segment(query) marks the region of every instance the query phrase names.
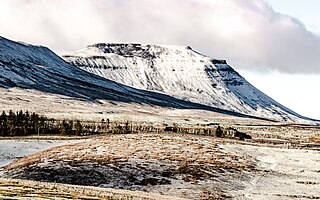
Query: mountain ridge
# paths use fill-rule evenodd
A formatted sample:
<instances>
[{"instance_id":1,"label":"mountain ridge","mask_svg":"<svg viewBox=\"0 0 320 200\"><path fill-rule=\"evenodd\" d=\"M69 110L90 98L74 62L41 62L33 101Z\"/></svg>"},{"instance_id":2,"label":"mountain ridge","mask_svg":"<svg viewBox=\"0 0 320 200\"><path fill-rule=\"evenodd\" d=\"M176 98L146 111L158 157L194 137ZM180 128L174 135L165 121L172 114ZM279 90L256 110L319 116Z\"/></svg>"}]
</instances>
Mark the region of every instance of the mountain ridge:
<instances>
[{"instance_id":1,"label":"mountain ridge","mask_svg":"<svg viewBox=\"0 0 320 200\"><path fill-rule=\"evenodd\" d=\"M245 114L282 121L289 121L310 120L310 119L300 115L282 105L263 93L248 82L224 60L215 59L204 55L194 50L188 46L162 45L157 45L130 43L97 43L72 53L65 53L61 56L71 64L87 71L108 79L133 87L150 91L154 91L169 95L184 100Z\"/></svg>"}]
</instances>

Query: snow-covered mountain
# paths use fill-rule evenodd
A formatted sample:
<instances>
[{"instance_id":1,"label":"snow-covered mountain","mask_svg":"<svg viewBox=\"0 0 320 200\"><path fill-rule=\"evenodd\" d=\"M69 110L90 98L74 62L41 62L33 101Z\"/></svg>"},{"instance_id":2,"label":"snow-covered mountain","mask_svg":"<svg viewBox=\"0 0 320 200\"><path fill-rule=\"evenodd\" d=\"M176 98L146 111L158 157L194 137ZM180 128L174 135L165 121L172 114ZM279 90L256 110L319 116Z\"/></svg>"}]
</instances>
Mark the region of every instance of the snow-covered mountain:
<instances>
[{"instance_id":1,"label":"snow-covered mountain","mask_svg":"<svg viewBox=\"0 0 320 200\"><path fill-rule=\"evenodd\" d=\"M223 60L217 60L201 54L195 51L188 46L156 45L128 44L110 44L100 43L88 46L84 49L71 53L66 53L62 56L66 61L73 65L92 73L111 80L133 87L150 91L154 91L169 95L184 100L245 114L283 121L298 121L305 118L280 104L257 89L248 82Z\"/></svg>"},{"instance_id":2,"label":"snow-covered mountain","mask_svg":"<svg viewBox=\"0 0 320 200\"><path fill-rule=\"evenodd\" d=\"M162 106L175 108L198 109L202 109L239 117L253 117L234 112L217 108L186 101L164 94L138 89L115 82L96 75L69 64L49 49L41 46L35 46L19 42L16 42L0 37L0 88L13 88L32 89L47 93L57 94L74 98L78 100L106 102L106 101L114 103L120 102L123 103L133 103L141 105Z\"/></svg>"}]
</instances>

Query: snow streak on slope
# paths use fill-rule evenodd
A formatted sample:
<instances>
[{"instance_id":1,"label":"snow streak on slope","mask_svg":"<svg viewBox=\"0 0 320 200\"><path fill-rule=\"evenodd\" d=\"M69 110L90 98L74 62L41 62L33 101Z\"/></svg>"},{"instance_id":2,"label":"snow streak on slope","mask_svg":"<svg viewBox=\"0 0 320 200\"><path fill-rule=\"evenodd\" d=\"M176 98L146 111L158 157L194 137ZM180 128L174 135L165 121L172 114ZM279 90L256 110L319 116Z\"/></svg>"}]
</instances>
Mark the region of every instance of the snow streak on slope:
<instances>
[{"instance_id":1,"label":"snow streak on slope","mask_svg":"<svg viewBox=\"0 0 320 200\"><path fill-rule=\"evenodd\" d=\"M63 55L64 59L70 63L87 71L114 81L137 88L160 92L185 100L189 101L245 114L283 121L300 121L303 117L281 105L251 85L223 60L216 60L201 54L193 50L189 47L182 46L160 45L122 44L110 44L98 43L73 53L67 53Z\"/></svg>"},{"instance_id":2,"label":"snow streak on slope","mask_svg":"<svg viewBox=\"0 0 320 200\"><path fill-rule=\"evenodd\" d=\"M11 88L15 87L27 89L34 89L43 92L68 96L80 100L103 102L109 101L113 103L120 102L161 106L176 108L197 109L202 109L226 114L234 116L251 117L241 114L199 104L181 100L167 95L154 92L137 89L115 82L93 74L74 66L70 65L46 47L30 45L11 41L7 39L0 37L0 88Z\"/></svg>"}]
</instances>

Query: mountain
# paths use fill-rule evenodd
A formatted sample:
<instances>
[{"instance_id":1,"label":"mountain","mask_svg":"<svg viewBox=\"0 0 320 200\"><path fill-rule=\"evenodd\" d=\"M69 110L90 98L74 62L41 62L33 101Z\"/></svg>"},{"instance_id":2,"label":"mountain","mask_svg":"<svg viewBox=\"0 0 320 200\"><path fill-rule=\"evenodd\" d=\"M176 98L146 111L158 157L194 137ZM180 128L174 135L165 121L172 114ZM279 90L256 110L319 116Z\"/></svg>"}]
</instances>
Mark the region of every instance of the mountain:
<instances>
[{"instance_id":1,"label":"mountain","mask_svg":"<svg viewBox=\"0 0 320 200\"><path fill-rule=\"evenodd\" d=\"M36 46L19 42L15 42L2 37L0 37L0 88L8 89L13 88L32 89L50 94L58 94L74 98L75 100L92 101L97 101L102 100L117 103L117 102L168 107L186 109L199 109L211 111L229 115L241 117L258 118L258 117L245 115L234 112L183 100L172 97L168 95L155 92L138 89L115 82L96 75L69 64L49 49L42 46ZM0 106L5 108L5 104Z\"/></svg>"},{"instance_id":2,"label":"mountain","mask_svg":"<svg viewBox=\"0 0 320 200\"><path fill-rule=\"evenodd\" d=\"M154 91L169 95L183 100L205 105L248 115L283 121L298 121L306 118L296 113L277 102L257 89L246 80L223 60L214 59L197 52L188 46L158 45L128 44L110 44L101 43L88 46L84 49L71 53L67 53L63 54L63 58L71 64L89 72L114 81L133 87L150 91Z\"/></svg>"}]
</instances>

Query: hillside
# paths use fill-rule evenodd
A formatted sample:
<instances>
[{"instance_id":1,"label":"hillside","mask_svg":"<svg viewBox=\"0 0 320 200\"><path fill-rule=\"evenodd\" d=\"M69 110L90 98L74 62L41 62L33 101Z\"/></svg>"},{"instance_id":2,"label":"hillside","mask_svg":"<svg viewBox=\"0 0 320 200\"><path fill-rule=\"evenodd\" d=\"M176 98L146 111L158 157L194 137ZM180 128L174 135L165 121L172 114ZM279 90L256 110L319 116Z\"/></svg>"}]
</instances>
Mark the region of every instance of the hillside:
<instances>
[{"instance_id":1,"label":"hillside","mask_svg":"<svg viewBox=\"0 0 320 200\"><path fill-rule=\"evenodd\" d=\"M251 118L251 116L241 114L234 112L187 101L175 98L168 95L144 90L138 89L115 82L93 74L71 65L66 62L49 49L45 47L16 42L0 37L0 88L9 89L15 88L24 89L27 93L31 90L39 91L48 94L66 96L61 98L71 97L75 100L97 102L101 104L104 102L110 102L114 104L121 103L135 104L166 107L184 109L198 109L207 110L234 116L247 117ZM3 96L8 93L3 90ZM33 102L35 107L37 102ZM7 101L3 103L10 104Z\"/></svg>"}]
</instances>

